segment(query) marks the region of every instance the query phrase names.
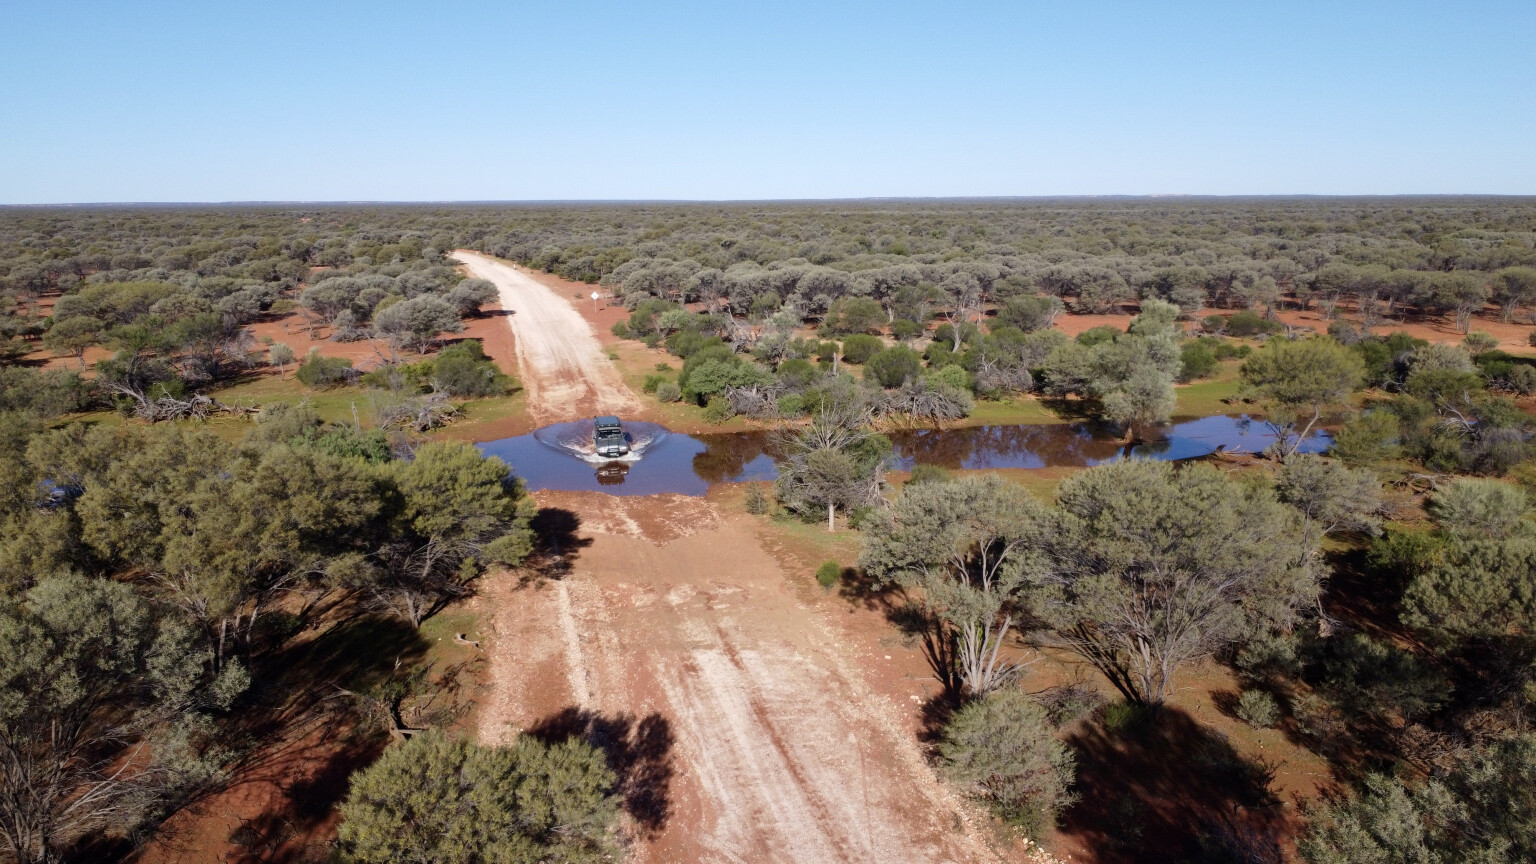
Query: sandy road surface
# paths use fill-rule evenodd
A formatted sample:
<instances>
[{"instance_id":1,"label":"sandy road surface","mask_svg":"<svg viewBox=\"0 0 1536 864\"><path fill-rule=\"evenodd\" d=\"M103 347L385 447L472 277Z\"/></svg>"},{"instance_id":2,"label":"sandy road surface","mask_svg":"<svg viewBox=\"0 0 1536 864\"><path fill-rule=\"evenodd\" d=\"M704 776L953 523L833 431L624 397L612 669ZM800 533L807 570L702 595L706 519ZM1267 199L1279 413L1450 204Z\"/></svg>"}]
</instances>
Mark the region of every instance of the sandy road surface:
<instances>
[{"instance_id":1,"label":"sandy road surface","mask_svg":"<svg viewBox=\"0 0 1536 864\"><path fill-rule=\"evenodd\" d=\"M542 284L503 261L467 250L456 250L452 256L465 265L473 276L494 282L501 295L501 308L515 313L506 317L515 338L520 377L528 390L530 410L543 423L608 413L623 414L639 410L639 403L612 366L587 322L566 301Z\"/></svg>"},{"instance_id":2,"label":"sandy road surface","mask_svg":"<svg viewBox=\"0 0 1536 864\"><path fill-rule=\"evenodd\" d=\"M616 498L586 493L537 493L541 504L573 511L581 520L569 575L558 582L518 589L510 575L493 580L479 599L490 618L491 691L482 703L479 735L486 742L504 742L563 713L623 744L650 788L635 789L651 819L634 848L634 860L662 864L859 864L998 861L951 792L936 781L894 705L872 691L838 635L797 593L761 544L746 516L724 516L703 499L674 496Z\"/></svg>"}]
</instances>

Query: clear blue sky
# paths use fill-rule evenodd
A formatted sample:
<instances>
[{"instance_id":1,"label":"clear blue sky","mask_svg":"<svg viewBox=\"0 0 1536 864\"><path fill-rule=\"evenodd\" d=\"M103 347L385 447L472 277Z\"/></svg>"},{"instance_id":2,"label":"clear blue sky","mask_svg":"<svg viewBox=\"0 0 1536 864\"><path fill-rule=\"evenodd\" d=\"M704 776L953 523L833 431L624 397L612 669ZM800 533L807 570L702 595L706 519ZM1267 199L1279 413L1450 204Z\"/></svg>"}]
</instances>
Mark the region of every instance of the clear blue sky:
<instances>
[{"instance_id":1,"label":"clear blue sky","mask_svg":"<svg viewBox=\"0 0 1536 864\"><path fill-rule=\"evenodd\" d=\"M713 199L1090 194L1249 194L1536 193L1536 0L1497 2L1153 2L598 2L330 2L0 0L0 203L271 200Z\"/></svg>"}]
</instances>

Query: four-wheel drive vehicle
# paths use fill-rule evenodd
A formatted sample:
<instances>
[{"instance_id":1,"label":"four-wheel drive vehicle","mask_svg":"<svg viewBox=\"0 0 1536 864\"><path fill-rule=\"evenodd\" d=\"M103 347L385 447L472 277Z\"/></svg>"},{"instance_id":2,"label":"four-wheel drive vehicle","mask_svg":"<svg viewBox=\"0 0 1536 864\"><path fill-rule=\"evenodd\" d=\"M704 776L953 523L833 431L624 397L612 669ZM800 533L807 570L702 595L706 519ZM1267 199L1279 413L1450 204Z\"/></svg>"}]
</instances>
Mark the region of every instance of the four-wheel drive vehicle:
<instances>
[{"instance_id":1,"label":"four-wheel drive vehicle","mask_svg":"<svg viewBox=\"0 0 1536 864\"><path fill-rule=\"evenodd\" d=\"M620 420L615 416L601 416L595 418L594 443L597 455L610 458L623 456L629 453L629 445Z\"/></svg>"}]
</instances>

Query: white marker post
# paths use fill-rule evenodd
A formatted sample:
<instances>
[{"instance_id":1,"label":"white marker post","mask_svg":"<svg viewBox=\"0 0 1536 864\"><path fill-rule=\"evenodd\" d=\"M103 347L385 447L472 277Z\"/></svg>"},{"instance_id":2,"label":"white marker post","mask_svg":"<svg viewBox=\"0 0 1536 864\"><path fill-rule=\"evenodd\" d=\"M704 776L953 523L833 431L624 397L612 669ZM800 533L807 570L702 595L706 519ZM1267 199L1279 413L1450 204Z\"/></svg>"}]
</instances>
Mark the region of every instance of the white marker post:
<instances>
[{"instance_id":1,"label":"white marker post","mask_svg":"<svg viewBox=\"0 0 1536 864\"><path fill-rule=\"evenodd\" d=\"M598 311L597 302L600 298L600 293L595 291L590 295L594 305L594 312Z\"/></svg>"}]
</instances>

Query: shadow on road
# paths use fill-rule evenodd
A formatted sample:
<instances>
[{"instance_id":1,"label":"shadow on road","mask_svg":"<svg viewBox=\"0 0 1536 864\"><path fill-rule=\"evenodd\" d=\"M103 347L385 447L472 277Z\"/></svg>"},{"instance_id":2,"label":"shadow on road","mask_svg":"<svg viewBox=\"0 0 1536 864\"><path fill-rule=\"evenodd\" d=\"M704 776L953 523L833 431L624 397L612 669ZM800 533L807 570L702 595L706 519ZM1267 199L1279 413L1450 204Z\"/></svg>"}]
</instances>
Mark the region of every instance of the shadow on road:
<instances>
[{"instance_id":1,"label":"shadow on road","mask_svg":"<svg viewBox=\"0 0 1536 864\"><path fill-rule=\"evenodd\" d=\"M657 712L638 718L626 713L606 715L572 706L535 723L526 734L551 745L578 737L605 752L610 769L618 776L618 789L625 810L638 824L646 837L654 836L665 826L671 810L670 784L673 774L672 755L675 739L670 722Z\"/></svg>"}]
</instances>

